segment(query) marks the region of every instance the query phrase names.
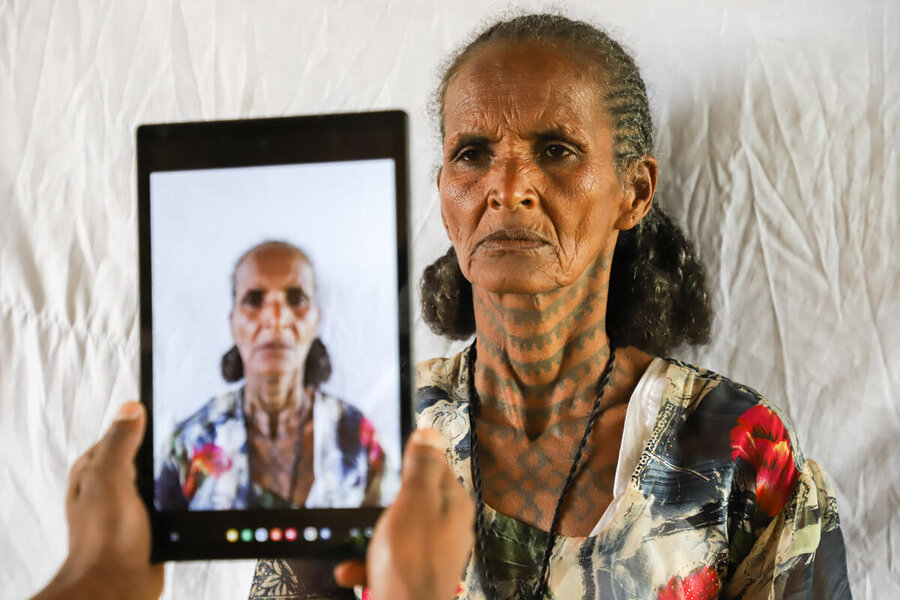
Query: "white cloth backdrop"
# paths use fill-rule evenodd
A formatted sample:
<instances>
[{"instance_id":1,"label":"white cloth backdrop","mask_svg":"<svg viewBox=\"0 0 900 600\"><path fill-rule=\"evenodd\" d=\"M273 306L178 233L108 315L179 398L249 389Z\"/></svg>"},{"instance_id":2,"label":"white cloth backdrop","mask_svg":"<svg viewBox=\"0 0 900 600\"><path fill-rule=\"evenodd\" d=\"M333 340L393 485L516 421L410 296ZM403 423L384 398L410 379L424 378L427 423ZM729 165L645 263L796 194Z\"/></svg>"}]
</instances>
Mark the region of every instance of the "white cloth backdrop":
<instances>
[{"instance_id":1,"label":"white cloth backdrop","mask_svg":"<svg viewBox=\"0 0 900 600\"><path fill-rule=\"evenodd\" d=\"M134 129L140 123L402 108L411 116L413 270L415 274L446 248L434 183L438 143L426 110L438 65L473 29L508 6L496 1L419 2L415 0L322 1L0 0L0 597L25 598L49 578L65 554L64 492L68 467L102 432L120 402L138 395L138 351ZM714 341L707 347L677 354L753 386L786 409L797 425L804 452L822 462L836 484L856 598L900 598L900 456L896 451L900 420L900 279L896 261L900 253L900 4L893 0L802 0L791 2L582 1L562 4L567 13L604 23L634 50L652 92L662 170L659 199L685 228L708 265L718 314ZM165 598L246 598L253 563L179 564L168 568ZM451 349L415 318L416 359L445 354Z\"/></svg>"}]
</instances>

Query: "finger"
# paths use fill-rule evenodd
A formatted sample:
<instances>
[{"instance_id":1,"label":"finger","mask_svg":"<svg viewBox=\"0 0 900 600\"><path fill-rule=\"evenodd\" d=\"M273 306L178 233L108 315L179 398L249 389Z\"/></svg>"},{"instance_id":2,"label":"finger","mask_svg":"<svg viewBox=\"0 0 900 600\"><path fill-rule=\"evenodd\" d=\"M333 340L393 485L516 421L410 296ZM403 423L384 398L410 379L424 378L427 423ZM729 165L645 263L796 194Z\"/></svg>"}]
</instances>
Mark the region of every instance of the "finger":
<instances>
[{"instance_id":1,"label":"finger","mask_svg":"<svg viewBox=\"0 0 900 600\"><path fill-rule=\"evenodd\" d=\"M102 463L107 468L132 466L138 450L143 439L146 421L145 409L141 403L131 401L123 404L118 411L106 434L97 445L96 454L96 460Z\"/></svg>"},{"instance_id":2,"label":"finger","mask_svg":"<svg viewBox=\"0 0 900 600\"><path fill-rule=\"evenodd\" d=\"M347 588L359 585L364 587L367 583L366 572L366 564L361 561L347 561L338 564L333 571L335 582L341 587Z\"/></svg>"},{"instance_id":3,"label":"finger","mask_svg":"<svg viewBox=\"0 0 900 600\"><path fill-rule=\"evenodd\" d=\"M404 454L403 477L403 485L415 484L439 490L442 479L449 468L444 458L444 443L441 434L433 429L421 429L414 432L410 439Z\"/></svg>"},{"instance_id":4,"label":"finger","mask_svg":"<svg viewBox=\"0 0 900 600\"><path fill-rule=\"evenodd\" d=\"M441 491L444 503L442 514L448 525L462 529L471 528L474 522L475 512L474 501L456 478L451 469L447 468L441 483Z\"/></svg>"},{"instance_id":5,"label":"finger","mask_svg":"<svg viewBox=\"0 0 900 600\"><path fill-rule=\"evenodd\" d=\"M96 455L96 450L100 442L96 442L75 461L70 470L68 482L67 499L72 499L78 496L80 489L81 482L85 472L93 461Z\"/></svg>"},{"instance_id":6,"label":"finger","mask_svg":"<svg viewBox=\"0 0 900 600\"><path fill-rule=\"evenodd\" d=\"M85 470L90 463L90 457L87 453L78 458L70 470L69 478L68 482L67 499L72 499L78 496L80 491L80 486L82 477Z\"/></svg>"}]
</instances>

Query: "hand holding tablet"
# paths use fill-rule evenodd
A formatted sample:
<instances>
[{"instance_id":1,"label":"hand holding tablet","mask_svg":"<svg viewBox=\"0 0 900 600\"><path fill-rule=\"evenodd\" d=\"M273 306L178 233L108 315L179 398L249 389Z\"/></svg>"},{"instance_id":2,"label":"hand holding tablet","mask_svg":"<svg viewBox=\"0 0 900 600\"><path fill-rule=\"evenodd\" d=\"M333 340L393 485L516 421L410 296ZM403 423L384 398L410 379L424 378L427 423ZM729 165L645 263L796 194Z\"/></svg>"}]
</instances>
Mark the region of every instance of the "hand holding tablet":
<instances>
[{"instance_id":1,"label":"hand holding tablet","mask_svg":"<svg viewBox=\"0 0 900 600\"><path fill-rule=\"evenodd\" d=\"M402 488L395 501L379 520L368 553L366 563L350 562L339 565L335 570L335 578L341 586L367 585L374 598L389 598L393 600L419 600L429 598L452 598L457 592L462 572L474 540L473 524L475 513L473 500L456 479L445 461L442 435L432 428L415 431L405 451Z\"/></svg>"},{"instance_id":2,"label":"hand holding tablet","mask_svg":"<svg viewBox=\"0 0 900 600\"><path fill-rule=\"evenodd\" d=\"M41 600L122 597L144 600L156 599L163 589L163 564L150 564L150 531L147 510L136 491L134 460L143 438L147 416L139 403L130 401L122 406L104 437L79 458L71 468L66 499L66 510L69 527L69 555L53 579L33 600Z\"/></svg>"},{"instance_id":3,"label":"hand holding tablet","mask_svg":"<svg viewBox=\"0 0 900 600\"><path fill-rule=\"evenodd\" d=\"M149 521L146 510L134 487L133 458L143 436L147 418L139 403L124 404L105 437L80 458L72 468L67 499L67 513L70 529L70 555L54 578L33 600L109 597L125 597L149 600L159 597L163 583L163 567L149 562ZM369 585L376 598L449 598L455 589L472 542L473 501L457 482L443 459L440 434L431 430L422 430L415 433L406 448L403 484L396 501L379 519L369 552L368 577L365 563L344 563L334 574L343 585Z\"/></svg>"}]
</instances>

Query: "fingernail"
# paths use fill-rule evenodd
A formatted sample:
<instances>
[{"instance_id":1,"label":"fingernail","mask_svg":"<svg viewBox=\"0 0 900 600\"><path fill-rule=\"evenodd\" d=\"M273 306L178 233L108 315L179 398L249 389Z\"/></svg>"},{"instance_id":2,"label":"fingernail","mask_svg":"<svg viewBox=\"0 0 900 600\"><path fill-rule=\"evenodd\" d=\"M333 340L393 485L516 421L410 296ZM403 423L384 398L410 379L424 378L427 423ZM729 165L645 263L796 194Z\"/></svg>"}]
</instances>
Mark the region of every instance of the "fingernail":
<instances>
[{"instance_id":1,"label":"fingernail","mask_svg":"<svg viewBox=\"0 0 900 600\"><path fill-rule=\"evenodd\" d=\"M416 430L412 435L410 441L417 445L433 447L441 452L445 452L445 445L443 437L437 430L429 428Z\"/></svg>"},{"instance_id":2,"label":"fingernail","mask_svg":"<svg viewBox=\"0 0 900 600\"><path fill-rule=\"evenodd\" d=\"M136 402L125 402L119 409L114 418L114 421L127 421L136 419L141 415L142 409L141 405Z\"/></svg>"}]
</instances>

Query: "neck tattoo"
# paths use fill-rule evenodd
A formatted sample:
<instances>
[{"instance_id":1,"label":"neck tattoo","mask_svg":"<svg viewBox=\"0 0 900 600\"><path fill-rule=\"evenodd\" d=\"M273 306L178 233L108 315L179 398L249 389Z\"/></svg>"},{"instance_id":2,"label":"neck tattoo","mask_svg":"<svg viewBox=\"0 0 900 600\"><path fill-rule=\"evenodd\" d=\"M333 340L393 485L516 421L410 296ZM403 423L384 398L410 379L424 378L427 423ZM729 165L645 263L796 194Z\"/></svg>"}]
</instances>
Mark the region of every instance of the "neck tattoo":
<instances>
[{"instance_id":1,"label":"neck tattoo","mask_svg":"<svg viewBox=\"0 0 900 600\"><path fill-rule=\"evenodd\" d=\"M267 413L257 406L257 419L262 411L265 418L270 431L265 432L260 428L257 420L244 409L244 415L248 437L247 441L250 458L250 477L252 481L294 506L294 498L301 476L305 470L301 465L301 461L311 448L304 448L304 429L312 418L314 399L314 392L309 389L304 389L300 398L299 410L296 415L290 415L282 422L283 413ZM260 467L260 472L275 476L274 480L265 482L255 477L256 467ZM256 436L266 441L261 449L251 438ZM245 407L244 390L242 387L240 402ZM291 434L294 438L289 451L287 445L291 440ZM290 464L289 468L284 462L290 456ZM277 428L273 425L273 420L278 423Z\"/></svg>"},{"instance_id":2,"label":"neck tattoo","mask_svg":"<svg viewBox=\"0 0 900 600\"><path fill-rule=\"evenodd\" d=\"M577 474L583 452L594 424L601 413L601 401L611 376L615 355L615 348L611 346L606 366L597 383L597 395L584 433L575 453L572 464L564 484L555 508L537 582L534 588L528 596L528 600L538 600L543 598L548 589L548 567L555 541L555 533L561 513L562 506ZM476 532L482 577L487 585L489 598L493 600L497 599L496 584L488 568L486 552L486 530L484 520L484 504L481 487L481 479L478 455L477 420L481 403L475 387L476 341L469 347L468 364L470 407L471 464L476 505Z\"/></svg>"}]
</instances>

